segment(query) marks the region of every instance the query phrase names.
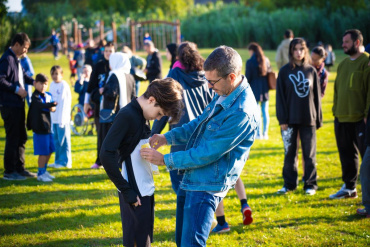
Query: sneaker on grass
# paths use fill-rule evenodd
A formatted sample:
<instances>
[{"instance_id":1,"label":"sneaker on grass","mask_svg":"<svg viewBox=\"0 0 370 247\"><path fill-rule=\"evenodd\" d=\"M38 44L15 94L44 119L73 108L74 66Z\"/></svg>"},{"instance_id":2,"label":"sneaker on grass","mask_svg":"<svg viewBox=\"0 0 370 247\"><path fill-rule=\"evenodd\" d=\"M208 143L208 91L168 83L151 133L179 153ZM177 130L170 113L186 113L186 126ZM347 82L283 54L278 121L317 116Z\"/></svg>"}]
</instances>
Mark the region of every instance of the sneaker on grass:
<instances>
[{"instance_id":1,"label":"sneaker on grass","mask_svg":"<svg viewBox=\"0 0 370 247\"><path fill-rule=\"evenodd\" d=\"M37 174L29 171L25 169L26 170L24 170L21 172L19 172L20 175L27 178L28 177L32 178L36 178L37 176Z\"/></svg>"},{"instance_id":2,"label":"sneaker on grass","mask_svg":"<svg viewBox=\"0 0 370 247\"><path fill-rule=\"evenodd\" d=\"M290 190L285 187L281 188L281 189L277 191L277 194L286 194L291 191L292 190Z\"/></svg>"},{"instance_id":3,"label":"sneaker on grass","mask_svg":"<svg viewBox=\"0 0 370 247\"><path fill-rule=\"evenodd\" d=\"M316 190L311 188L309 188L305 190L305 194L308 195L315 195L316 194Z\"/></svg>"},{"instance_id":4,"label":"sneaker on grass","mask_svg":"<svg viewBox=\"0 0 370 247\"><path fill-rule=\"evenodd\" d=\"M12 172L14 173L4 173L3 179L6 180L24 180L27 178L23 176L16 172Z\"/></svg>"},{"instance_id":5,"label":"sneaker on grass","mask_svg":"<svg viewBox=\"0 0 370 247\"><path fill-rule=\"evenodd\" d=\"M222 225L217 224L217 226L211 231L214 233L222 233L229 232L230 230L230 228L227 222L225 222L224 225L220 226Z\"/></svg>"},{"instance_id":6,"label":"sneaker on grass","mask_svg":"<svg viewBox=\"0 0 370 247\"><path fill-rule=\"evenodd\" d=\"M352 198L357 198L357 192L356 188L352 190L348 189L346 189L346 185L344 184L338 192L329 196L330 199L335 199Z\"/></svg>"},{"instance_id":7,"label":"sneaker on grass","mask_svg":"<svg viewBox=\"0 0 370 247\"><path fill-rule=\"evenodd\" d=\"M366 216L366 218L370 218L370 212L369 212L364 208L358 208L356 211L357 214L362 216Z\"/></svg>"},{"instance_id":8,"label":"sneaker on grass","mask_svg":"<svg viewBox=\"0 0 370 247\"><path fill-rule=\"evenodd\" d=\"M44 173L44 174L37 176L37 180L43 182L50 182L54 181L50 178Z\"/></svg>"},{"instance_id":9,"label":"sneaker on grass","mask_svg":"<svg viewBox=\"0 0 370 247\"><path fill-rule=\"evenodd\" d=\"M52 175L47 171L46 170L44 174L47 174L45 175L51 179L55 179L55 176Z\"/></svg>"},{"instance_id":10,"label":"sneaker on grass","mask_svg":"<svg viewBox=\"0 0 370 247\"><path fill-rule=\"evenodd\" d=\"M244 204L241 210L241 211L243 215L243 224L245 225L249 225L253 222L252 211L248 204Z\"/></svg>"}]
</instances>

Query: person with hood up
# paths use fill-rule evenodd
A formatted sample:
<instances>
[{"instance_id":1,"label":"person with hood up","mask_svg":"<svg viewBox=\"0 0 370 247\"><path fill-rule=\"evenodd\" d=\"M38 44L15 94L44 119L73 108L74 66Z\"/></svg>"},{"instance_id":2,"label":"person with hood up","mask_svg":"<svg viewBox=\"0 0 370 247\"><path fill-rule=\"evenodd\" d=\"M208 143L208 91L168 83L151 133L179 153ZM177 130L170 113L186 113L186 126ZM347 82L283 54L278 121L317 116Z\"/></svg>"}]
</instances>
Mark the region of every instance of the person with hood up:
<instances>
[{"instance_id":1,"label":"person with hood up","mask_svg":"<svg viewBox=\"0 0 370 247\"><path fill-rule=\"evenodd\" d=\"M108 76L107 80L104 86L99 89L99 93L101 94L100 107L100 111L108 109L113 111L113 113L117 113L123 107L130 103L133 98L135 98L135 82L134 78L130 73L131 64L127 55L121 52L117 52L110 55L109 60L109 65L111 69ZM113 119L111 122L102 121L102 118L100 118L102 141L104 139L113 123Z\"/></svg>"},{"instance_id":2,"label":"person with hood up","mask_svg":"<svg viewBox=\"0 0 370 247\"><path fill-rule=\"evenodd\" d=\"M177 124L170 125L170 130L189 122L201 115L206 107L212 100L214 92L208 88L207 82L203 68L204 59L201 56L196 47L196 44L191 42L184 42L179 45L177 54L178 58L178 62L182 65L172 67L174 68L169 72L168 76L178 81L183 86L183 98L185 105L183 114L180 120ZM173 189L177 195L176 224L176 242L181 243L181 230L183 222L182 218L185 200L185 191L181 190L179 186L183 178L183 174L181 170L170 171L170 175ZM154 123L151 134L160 134L164 126L158 121ZM176 145L171 147L171 152L185 151L185 145Z\"/></svg>"}]
</instances>

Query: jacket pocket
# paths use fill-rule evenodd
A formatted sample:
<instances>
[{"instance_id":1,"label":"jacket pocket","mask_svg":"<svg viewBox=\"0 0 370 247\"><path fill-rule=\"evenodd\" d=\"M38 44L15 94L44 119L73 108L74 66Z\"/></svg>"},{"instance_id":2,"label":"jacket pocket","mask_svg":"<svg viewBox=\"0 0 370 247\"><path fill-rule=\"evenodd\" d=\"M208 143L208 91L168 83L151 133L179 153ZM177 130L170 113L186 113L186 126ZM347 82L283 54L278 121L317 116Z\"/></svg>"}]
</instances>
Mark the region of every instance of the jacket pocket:
<instances>
[{"instance_id":1,"label":"jacket pocket","mask_svg":"<svg viewBox=\"0 0 370 247\"><path fill-rule=\"evenodd\" d=\"M352 73L350 77L350 90L359 91L363 90L363 72L361 71L356 71Z\"/></svg>"}]
</instances>

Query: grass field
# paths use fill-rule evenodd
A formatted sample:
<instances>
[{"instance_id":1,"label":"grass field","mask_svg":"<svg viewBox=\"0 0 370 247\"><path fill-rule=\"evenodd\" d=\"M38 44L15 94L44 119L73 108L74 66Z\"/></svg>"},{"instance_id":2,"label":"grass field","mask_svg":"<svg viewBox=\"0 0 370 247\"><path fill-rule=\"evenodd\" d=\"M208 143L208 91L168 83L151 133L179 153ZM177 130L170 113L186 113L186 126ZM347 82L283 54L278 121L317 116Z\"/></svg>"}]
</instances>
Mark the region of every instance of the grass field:
<instances>
[{"instance_id":1,"label":"grass field","mask_svg":"<svg viewBox=\"0 0 370 247\"><path fill-rule=\"evenodd\" d=\"M249 226L243 226L239 200L235 191L231 190L225 200L226 219L231 226L231 232L219 235L210 235L207 245L213 246L370 246L370 221L355 214L356 209L361 206L361 199L343 200L331 200L327 197L338 190L342 185L340 164L334 134L332 113L333 83L336 75L334 67L323 102L324 125L317 133L318 190L316 196L304 196L302 182L295 192L282 196L276 195L276 191L282 187L283 145L275 112L275 91L270 91L270 121L269 140L257 140L251 149L250 158L244 168L241 177L245 185L249 203L253 210L254 222ZM115 188L103 170L95 170L89 169L96 159L96 136L72 136L73 169L50 169L50 173L57 177L52 184L41 183L34 179L23 181L7 181L0 178L0 246L117 246L121 244L121 225L117 193ZM153 246L175 246L175 219L176 201L167 172L161 167L159 176L155 176L156 192L154 239ZM37 73L49 73L51 66L57 63L63 67L66 79L69 78L68 60L64 57L55 62L50 52L39 54L29 54ZM37 160L33 153L32 133L28 132L29 139L26 145L26 167L33 172L37 172ZM5 144L5 133L2 120L0 120L0 174L3 175L3 152ZM249 56L246 49L239 51L245 63ZM338 64L344 57L343 51L336 51ZM164 76L167 72L169 64L163 55ZM274 62L275 51L267 51L266 55ZM205 58L212 49L204 49L200 51ZM140 92L141 94L148 84L143 82ZM77 94L73 93L73 106L77 101ZM357 186L358 191L361 196L361 185ZM299 177L303 169L299 166ZM53 155L50 164L54 161Z\"/></svg>"}]
</instances>

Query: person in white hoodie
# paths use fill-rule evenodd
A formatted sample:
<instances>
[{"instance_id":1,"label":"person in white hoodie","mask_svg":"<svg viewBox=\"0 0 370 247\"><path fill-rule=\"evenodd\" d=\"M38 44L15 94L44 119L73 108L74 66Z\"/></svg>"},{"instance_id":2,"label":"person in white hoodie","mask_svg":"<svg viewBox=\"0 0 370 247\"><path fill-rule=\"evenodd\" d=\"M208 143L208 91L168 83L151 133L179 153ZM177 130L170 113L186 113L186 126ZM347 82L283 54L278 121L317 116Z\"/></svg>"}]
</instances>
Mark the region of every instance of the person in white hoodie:
<instances>
[{"instance_id":1,"label":"person in white hoodie","mask_svg":"<svg viewBox=\"0 0 370 247\"><path fill-rule=\"evenodd\" d=\"M55 160L54 164L50 164L49 167L60 168L72 168L71 143L70 121L71 105L71 93L69 85L66 81L63 80L63 71L61 67L55 64L51 69L50 73L53 80L48 91L52 94L53 100L59 103L56 107L56 111L51 113L52 127L53 136L55 148Z\"/></svg>"},{"instance_id":2,"label":"person in white hoodie","mask_svg":"<svg viewBox=\"0 0 370 247\"><path fill-rule=\"evenodd\" d=\"M277 50L276 57L276 63L279 71L281 67L282 67L289 62L289 46L291 41L294 37L293 31L290 29L286 29L284 35L284 39L280 44Z\"/></svg>"}]
</instances>

